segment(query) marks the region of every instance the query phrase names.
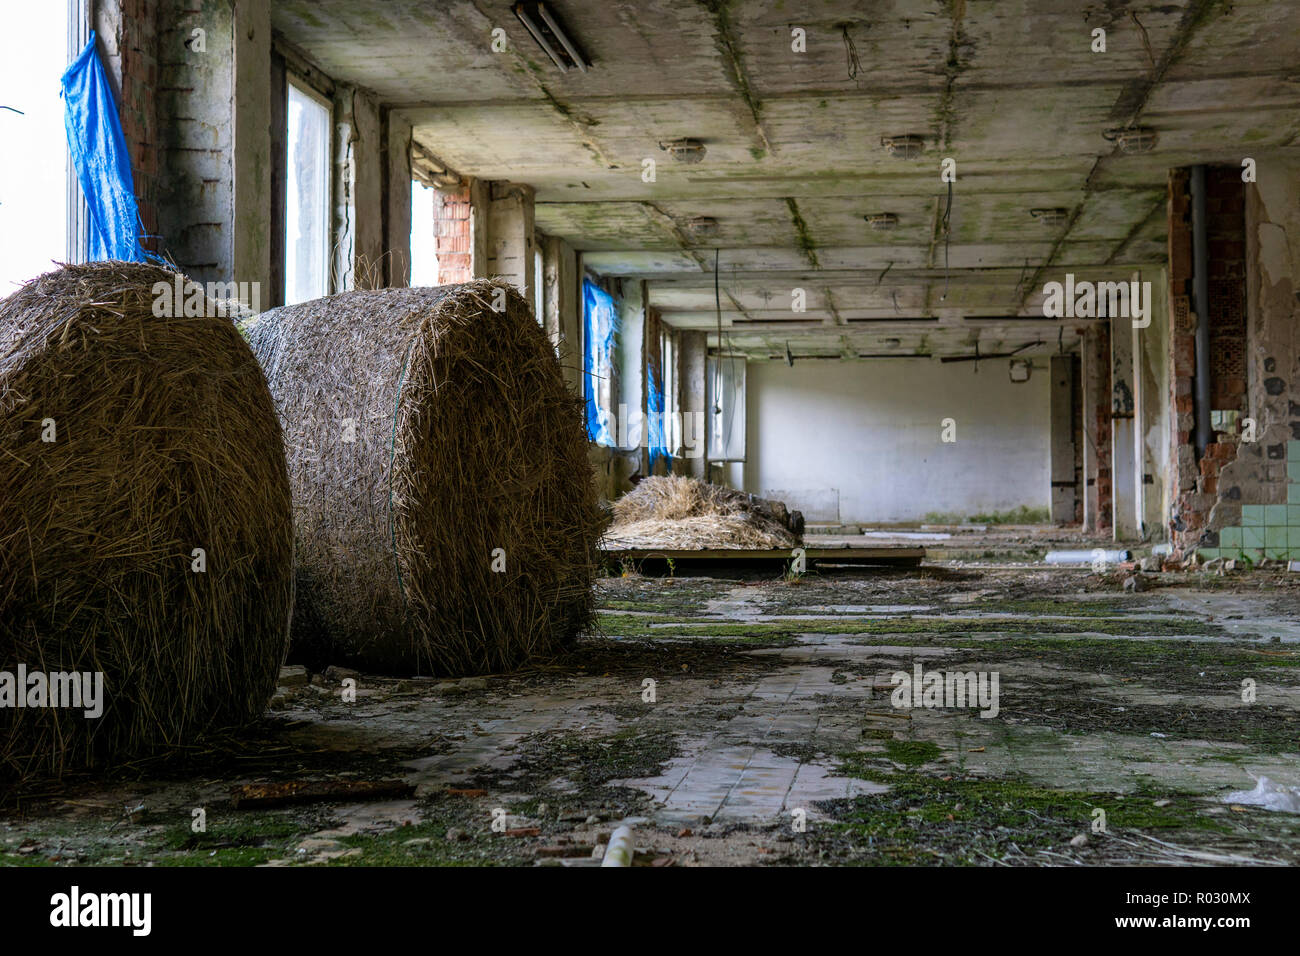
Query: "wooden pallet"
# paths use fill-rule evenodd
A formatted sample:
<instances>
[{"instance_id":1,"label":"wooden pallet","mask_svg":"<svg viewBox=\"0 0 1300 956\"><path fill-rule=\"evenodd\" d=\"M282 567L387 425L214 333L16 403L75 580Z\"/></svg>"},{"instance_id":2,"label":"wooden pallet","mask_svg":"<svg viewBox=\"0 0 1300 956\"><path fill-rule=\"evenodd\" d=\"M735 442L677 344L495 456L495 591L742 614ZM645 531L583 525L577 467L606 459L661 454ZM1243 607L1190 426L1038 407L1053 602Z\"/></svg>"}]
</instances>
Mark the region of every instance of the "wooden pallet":
<instances>
[{"instance_id":1,"label":"wooden pallet","mask_svg":"<svg viewBox=\"0 0 1300 956\"><path fill-rule=\"evenodd\" d=\"M786 566L793 558L789 549L735 549L667 550L628 548L624 549L602 549L602 556L615 563L628 561L640 567L644 564L666 564L671 560L674 566L690 564L745 565L765 565ZM803 549L808 565L901 566L915 567L921 564L926 555L924 547L905 546L843 547L807 547Z\"/></svg>"}]
</instances>

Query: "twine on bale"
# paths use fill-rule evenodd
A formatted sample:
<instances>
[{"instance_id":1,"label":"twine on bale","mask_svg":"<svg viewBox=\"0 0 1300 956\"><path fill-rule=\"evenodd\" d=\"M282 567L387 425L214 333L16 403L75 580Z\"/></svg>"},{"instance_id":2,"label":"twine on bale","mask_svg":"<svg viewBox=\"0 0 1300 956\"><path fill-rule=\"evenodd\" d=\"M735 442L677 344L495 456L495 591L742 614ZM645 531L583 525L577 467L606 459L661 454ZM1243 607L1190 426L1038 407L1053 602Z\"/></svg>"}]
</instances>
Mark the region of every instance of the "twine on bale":
<instances>
[{"instance_id":1,"label":"twine on bale","mask_svg":"<svg viewBox=\"0 0 1300 956\"><path fill-rule=\"evenodd\" d=\"M262 371L221 305L206 299L200 316L154 315L155 283L174 284L176 274L150 264L106 262L66 267L34 280L0 303L0 595L0 672L102 673L103 716L87 719L79 708L0 708L0 779L112 766L190 746L202 732L240 726L261 715L273 691L287 646L292 600L292 515L281 433ZM196 549L202 549L202 571L196 571Z\"/></svg>"},{"instance_id":2,"label":"twine on bale","mask_svg":"<svg viewBox=\"0 0 1300 956\"><path fill-rule=\"evenodd\" d=\"M458 286L349 292L263 313L250 325L250 340L267 373L285 431L296 511L298 575L292 658L315 668L342 663L389 674L501 672L558 649L592 621L597 534L601 519L587 455L581 401L565 386L553 346L521 296L508 285L481 280Z\"/></svg>"}]
</instances>

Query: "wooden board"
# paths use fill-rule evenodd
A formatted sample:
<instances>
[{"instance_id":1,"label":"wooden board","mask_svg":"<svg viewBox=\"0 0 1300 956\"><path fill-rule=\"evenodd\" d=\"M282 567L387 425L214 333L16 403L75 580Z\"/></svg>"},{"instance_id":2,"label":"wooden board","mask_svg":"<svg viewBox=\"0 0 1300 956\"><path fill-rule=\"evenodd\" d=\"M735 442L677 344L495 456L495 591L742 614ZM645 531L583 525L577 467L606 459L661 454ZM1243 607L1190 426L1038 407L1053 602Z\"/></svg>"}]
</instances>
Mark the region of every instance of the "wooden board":
<instances>
[{"instance_id":1,"label":"wooden board","mask_svg":"<svg viewBox=\"0 0 1300 956\"><path fill-rule=\"evenodd\" d=\"M792 552L787 549L735 549L665 550L633 549L602 549L602 555L615 562L627 560L637 563L652 561L666 562L670 559L674 564L693 563L740 564L767 564L786 565L792 560ZM927 553L923 547L906 546L862 547L843 546L839 547L805 547L804 552L808 564L885 565L917 566L921 563Z\"/></svg>"}]
</instances>

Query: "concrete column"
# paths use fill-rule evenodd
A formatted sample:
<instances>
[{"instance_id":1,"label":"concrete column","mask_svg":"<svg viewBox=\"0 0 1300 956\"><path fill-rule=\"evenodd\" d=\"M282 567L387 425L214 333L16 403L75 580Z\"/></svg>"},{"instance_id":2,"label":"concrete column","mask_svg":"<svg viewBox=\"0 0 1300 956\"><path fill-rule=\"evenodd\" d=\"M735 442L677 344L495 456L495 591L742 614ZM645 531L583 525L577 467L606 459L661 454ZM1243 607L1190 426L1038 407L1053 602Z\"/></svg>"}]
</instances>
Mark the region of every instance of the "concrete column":
<instances>
[{"instance_id":1,"label":"concrete column","mask_svg":"<svg viewBox=\"0 0 1300 956\"><path fill-rule=\"evenodd\" d=\"M683 421L683 445L694 444L694 449L684 448L682 457L675 460L674 469L677 473L704 479L706 467L704 453L706 410L706 372L707 332L684 330L679 334L679 371L680 405ZM686 457L687 451L696 457Z\"/></svg>"},{"instance_id":2,"label":"concrete column","mask_svg":"<svg viewBox=\"0 0 1300 956\"><path fill-rule=\"evenodd\" d=\"M1055 356L1050 359L1050 448L1051 516L1052 522L1073 523L1075 516L1077 491L1075 469L1075 456L1073 415L1075 411L1072 377L1072 356Z\"/></svg>"},{"instance_id":3,"label":"concrete column","mask_svg":"<svg viewBox=\"0 0 1300 956\"><path fill-rule=\"evenodd\" d=\"M234 276L240 281L257 281L261 287L270 285L271 225L271 46L272 36L269 0L240 0L225 5L232 13L233 60L230 68L234 74L233 147L231 154L233 223L231 258ZM223 5L205 1L204 7Z\"/></svg>"},{"instance_id":4,"label":"concrete column","mask_svg":"<svg viewBox=\"0 0 1300 956\"><path fill-rule=\"evenodd\" d=\"M565 380L577 393L581 388L582 362L580 320L580 287L578 279L576 253L565 241L557 237L547 237L543 247L544 285L544 325L555 346Z\"/></svg>"},{"instance_id":5,"label":"concrete column","mask_svg":"<svg viewBox=\"0 0 1300 956\"><path fill-rule=\"evenodd\" d=\"M411 204L412 178L410 155L412 127L408 121L391 111L385 111L383 118L383 145L384 235L384 273L385 285L391 287L407 287L410 283L411 262L410 241L412 218Z\"/></svg>"},{"instance_id":6,"label":"concrete column","mask_svg":"<svg viewBox=\"0 0 1300 956\"><path fill-rule=\"evenodd\" d=\"M1136 429L1138 393L1134 361L1134 330L1129 315L1111 317L1111 391L1113 494L1113 535L1116 540L1127 540L1141 537L1139 508L1141 485L1141 466L1137 454L1140 438Z\"/></svg>"},{"instance_id":7,"label":"concrete column","mask_svg":"<svg viewBox=\"0 0 1300 956\"><path fill-rule=\"evenodd\" d=\"M368 96L351 86L339 86L334 95L334 160L333 290L338 291L381 288L384 283L384 235L382 135L378 107Z\"/></svg>"},{"instance_id":8,"label":"concrete column","mask_svg":"<svg viewBox=\"0 0 1300 956\"><path fill-rule=\"evenodd\" d=\"M1081 413L1084 442L1082 475L1084 501L1084 532L1095 534L1112 528L1110 480L1110 417L1111 413L1109 331L1102 323L1095 323L1084 331L1080 348L1082 390Z\"/></svg>"},{"instance_id":9,"label":"concrete column","mask_svg":"<svg viewBox=\"0 0 1300 956\"><path fill-rule=\"evenodd\" d=\"M470 265L472 278L486 278L492 275L489 262L489 212L491 184L488 180L472 179L469 186L470 198Z\"/></svg>"},{"instance_id":10,"label":"concrete column","mask_svg":"<svg viewBox=\"0 0 1300 956\"><path fill-rule=\"evenodd\" d=\"M476 277L502 278L516 287L529 303L534 302L534 193L530 186L501 182L483 183L478 191L474 220L474 271ZM473 199L477 190L471 189Z\"/></svg>"},{"instance_id":11,"label":"concrete column","mask_svg":"<svg viewBox=\"0 0 1300 956\"><path fill-rule=\"evenodd\" d=\"M617 396L614 409L617 426L615 441L624 459L625 472L616 476L621 479L637 471L643 475L648 474L644 446L646 439L645 398L645 307L642 282L626 281L621 285L619 329L616 339L615 361L619 372Z\"/></svg>"},{"instance_id":12,"label":"concrete column","mask_svg":"<svg viewBox=\"0 0 1300 956\"><path fill-rule=\"evenodd\" d=\"M1152 534L1157 541L1167 539L1167 519L1171 503L1168 491L1170 472L1171 383L1168 357L1169 341L1169 314L1167 300L1167 278L1163 269L1141 273L1140 278L1152 282L1151 323L1146 329L1136 329L1135 359L1140 365L1138 377L1140 394L1139 438L1142 448L1143 507L1141 516L1145 533Z\"/></svg>"}]
</instances>

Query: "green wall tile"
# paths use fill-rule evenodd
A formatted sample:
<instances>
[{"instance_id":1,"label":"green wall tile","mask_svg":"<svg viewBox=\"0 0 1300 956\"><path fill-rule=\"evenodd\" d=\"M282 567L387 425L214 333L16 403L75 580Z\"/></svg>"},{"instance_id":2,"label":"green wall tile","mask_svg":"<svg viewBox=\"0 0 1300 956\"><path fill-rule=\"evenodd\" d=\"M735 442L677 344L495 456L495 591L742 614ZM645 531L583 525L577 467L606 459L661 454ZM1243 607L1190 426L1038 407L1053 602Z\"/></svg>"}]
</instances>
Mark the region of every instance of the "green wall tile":
<instances>
[{"instance_id":1,"label":"green wall tile","mask_svg":"<svg viewBox=\"0 0 1300 956\"><path fill-rule=\"evenodd\" d=\"M1263 527L1265 523L1264 518L1264 506L1247 504L1242 506L1242 524L1244 528L1257 527Z\"/></svg>"},{"instance_id":2,"label":"green wall tile","mask_svg":"<svg viewBox=\"0 0 1300 956\"><path fill-rule=\"evenodd\" d=\"M1264 523L1266 527L1286 527L1288 520L1287 509L1287 505L1268 505L1264 507L1265 515Z\"/></svg>"},{"instance_id":3,"label":"green wall tile","mask_svg":"<svg viewBox=\"0 0 1300 956\"><path fill-rule=\"evenodd\" d=\"M1242 529L1239 527L1228 527L1221 530L1220 535L1220 546L1224 549L1239 549L1242 545Z\"/></svg>"},{"instance_id":4,"label":"green wall tile","mask_svg":"<svg viewBox=\"0 0 1300 956\"><path fill-rule=\"evenodd\" d=\"M1244 527L1242 530L1242 547L1246 549L1257 549L1264 547L1264 529L1257 527Z\"/></svg>"}]
</instances>

